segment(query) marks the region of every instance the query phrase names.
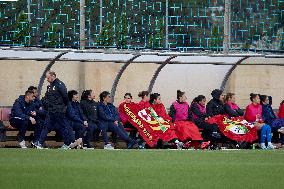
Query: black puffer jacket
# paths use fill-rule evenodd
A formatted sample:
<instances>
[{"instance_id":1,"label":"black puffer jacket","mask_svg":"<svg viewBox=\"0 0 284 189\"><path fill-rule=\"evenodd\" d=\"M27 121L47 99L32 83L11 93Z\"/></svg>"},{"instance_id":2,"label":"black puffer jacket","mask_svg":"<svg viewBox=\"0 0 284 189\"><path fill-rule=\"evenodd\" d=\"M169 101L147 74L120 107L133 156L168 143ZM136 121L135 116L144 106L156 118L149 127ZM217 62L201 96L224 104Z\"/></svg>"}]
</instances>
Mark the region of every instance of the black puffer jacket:
<instances>
[{"instance_id":1,"label":"black puffer jacket","mask_svg":"<svg viewBox=\"0 0 284 189\"><path fill-rule=\"evenodd\" d=\"M68 102L67 88L66 88L65 84L58 79L55 79L47 88L47 90L43 99L42 100L44 106L47 111L53 113L66 113L66 109Z\"/></svg>"},{"instance_id":2,"label":"black puffer jacket","mask_svg":"<svg viewBox=\"0 0 284 189\"><path fill-rule=\"evenodd\" d=\"M86 117L88 122L91 123L98 123L98 103L93 100L81 100L80 104L83 111L84 116Z\"/></svg>"},{"instance_id":3,"label":"black puffer jacket","mask_svg":"<svg viewBox=\"0 0 284 189\"><path fill-rule=\"evenodd\" d=\"M220 89L217 89L213 90L211 94L213 98L214 99L212 99L208 102L206 107L207 115L211 117L217 115L223 115L225 114L224 103L219 100L221 95L222 95L223 91L219 90Z\"/></svg>"}]
</instances>

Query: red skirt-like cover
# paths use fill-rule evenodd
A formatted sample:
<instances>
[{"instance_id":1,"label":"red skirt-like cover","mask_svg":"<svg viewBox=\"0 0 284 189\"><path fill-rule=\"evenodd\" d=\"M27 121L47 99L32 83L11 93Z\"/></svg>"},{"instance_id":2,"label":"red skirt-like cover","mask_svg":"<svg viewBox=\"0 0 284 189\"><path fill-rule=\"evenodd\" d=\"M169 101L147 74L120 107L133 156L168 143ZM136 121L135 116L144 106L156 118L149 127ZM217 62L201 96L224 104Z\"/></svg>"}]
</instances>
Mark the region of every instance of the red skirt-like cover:
<instances>
[{"instance_id":1,"label":"red skirt-like cover","mask_svg":"<svg viewBox=\"0 0 284 189\"><path fill-rule=\"evenodd\" d=\"M203 139L200 133L198 128L193 122L189 121L177 121L175 122L176 134L179 140L183 141L190 140L203 140Z\"/></svg>"}]
</instances>

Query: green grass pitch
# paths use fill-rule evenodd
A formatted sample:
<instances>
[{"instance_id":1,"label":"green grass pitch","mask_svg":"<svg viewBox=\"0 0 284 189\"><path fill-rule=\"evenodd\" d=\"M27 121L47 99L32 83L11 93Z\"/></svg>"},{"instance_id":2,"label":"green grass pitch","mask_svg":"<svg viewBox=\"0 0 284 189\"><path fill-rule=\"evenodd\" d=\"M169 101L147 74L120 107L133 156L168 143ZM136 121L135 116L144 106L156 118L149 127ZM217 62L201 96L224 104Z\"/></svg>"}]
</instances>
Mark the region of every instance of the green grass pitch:
<instances>
[{"instance_id":1,"label":"green grass pitch","mask_svg":"<svg viewBox=\"0 0 284 189\"><path fill-rule=\"evenodd\" d=\"M0 189L34 188L38 189L87 188L97 189L122 188L139 189L160 188L164 189L199 188L239 188L243 189L252 188L284 188L284 150L270 151L249 150L233 151L192 151L184 150L180 151L174 150L116 150L112 151L98 150L41 150L29 149L25 150L17 149L0 149Z\"/></svg>"}]
</instances>

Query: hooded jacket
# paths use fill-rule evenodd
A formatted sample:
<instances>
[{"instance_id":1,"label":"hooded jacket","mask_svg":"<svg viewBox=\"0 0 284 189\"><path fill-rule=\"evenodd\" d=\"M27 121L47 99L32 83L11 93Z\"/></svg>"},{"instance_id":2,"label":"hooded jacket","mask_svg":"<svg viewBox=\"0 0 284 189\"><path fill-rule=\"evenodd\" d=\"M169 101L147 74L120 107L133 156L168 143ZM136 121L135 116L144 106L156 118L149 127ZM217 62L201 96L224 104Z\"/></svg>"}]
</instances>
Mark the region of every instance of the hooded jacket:
<instances>
[{"instance_id":1,"label":"hooded jacket","mask_svg":"<svg viewBox=\"0 0 284 189\"><path fill-rule=\"evenodd\" d=\"M225 113L225 111L224 106L222 101L221 103L220 99L219 101L221 94L224 92L218 89L214 89L216 90L213 90L211 94L213 98L213 99L210 100L207 104L206 109L207 115L211 117L217 115L224 115Z\"/></svg>"}]
</instances>

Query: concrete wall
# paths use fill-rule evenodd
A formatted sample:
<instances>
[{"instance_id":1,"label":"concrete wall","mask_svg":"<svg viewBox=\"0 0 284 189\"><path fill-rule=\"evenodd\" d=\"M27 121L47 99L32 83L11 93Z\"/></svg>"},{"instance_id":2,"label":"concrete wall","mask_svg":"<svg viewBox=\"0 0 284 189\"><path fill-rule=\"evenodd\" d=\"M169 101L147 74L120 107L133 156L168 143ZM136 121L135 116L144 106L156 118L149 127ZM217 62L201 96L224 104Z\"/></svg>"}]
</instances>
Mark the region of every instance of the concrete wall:
<instances>
[{"instance_id":1,"label":"concrete wall","mask_svg":"<svg viewBox=\"0 0 284 189\"><path fill-rule=\"evenodd\" d=\"M190 102L197 95L202 94L206 96L208 100L211 99L211 91L216 88L219 88L225 75L231 66L201 65L167 65L160 73L154 86L153 91L161 94L164 104L169 107L172 102L176 99L176 90L180 89L186 92ZM237 102L243 109L249 102L249 94L252 92L272 95L274 98L274 108L278 108L279 103L283 100L284 88L283 84L284 80L283 71L283 66L238 66L232 74L226 86L226 92L233 92L237 94ZM110 91L114 80L117 73L123 64L122 63L102 62L75 62L57 61L52 68L57 74L59 79L65 82L68 90L73 89L77 90L81 93L83 89L93 89L98 97L99 93L104 90ZM24 93L28 86L33 85L37 86L41 75L48 63L47 61L14 60L1 60L0 63L0 106L11 106L16 98L20 95ZM125 92L131 92L135 102L139 100L137 95L139 91L146 90L153 75L159 65L155 64L143 64L134 63L127 68L122 76L117 88L115 99L115 106L123 101L123 96ZM250 58L244 62L244 64L255 63L271 63L284 62L284 59L274 59ZM46 83L44 83L42 94L44 94L46 89Z\"/></svg>"},{"instance_id":2,"label":"concrete wall","mask_svg":"<svg viewBox=\"0 0 284 189\"><path fill-rule=\"evenodd\" d=\"M193 98L201 94L206 96L208 100L211 99L211 92L213 89L220 88L224 76L230 68L232 66L226 66L204 65L167 65L161 72L153 88L153 92L159 92L162 96L162 100L168 108L176 99L176 91L180 89L180 90L185 91L188 98L188 102L192 102Z\"/></svg>"},{"instance_id":3,"label":"concrete wall","mask_svg":"<svg viewBox=\"0 0 284 189\"><path fill-rule=\"evenodd\" d=\"M0 63L0 106L11 106L16 98L21 94L23 94L27 89L30 85L38 85L39 79L43 71L49 62L45 61L41 61L21 60L1 60Z\"/></svg>"},{"instance_id":4,"label":"concrete wall","mask_svg":"<svg viewBox=\"0 0 284 189\"><path fill-rule=\"evenodd\" d=\"M123 64L108 62L88 62L84 63L80 62L73 62L57 61L52 68L57 74L58 78L63 81L66 85L68 90L74 89L79 91L81 93L83 89L93 89L96 93L97 97L100 91L106 90L110 91L112 86L113 81L116 75L120 68ZM45 61L17 60L2 60L0 63L1 68L0 71L0 106L11 106L16 98L20 95L24 93L30 85L38 86L39 80L45 68L49 62ZM42 94L44 95L47 85L46 81L43 86Z\"/></svg>"},{"instance_id":5,"label":"concrete wall","mask_svg":"<svg viewBox=\"0 0 284 189\"><path fill-rule=\"evenodd\" d=\"M239 105L244 108L250 103L249 96L250 93L255 93L269 95L273 96L273 108L277 109L281 101L284 100L284 74L283 76L284 70L284 66L279 66L253 65L251 66L248 64L253 63L263 64L272 63L284 63L284 58L249 58L234 70L226 86L225 92L232 92L236 93L236 99Z\"/></svg>"}]
</instances>

